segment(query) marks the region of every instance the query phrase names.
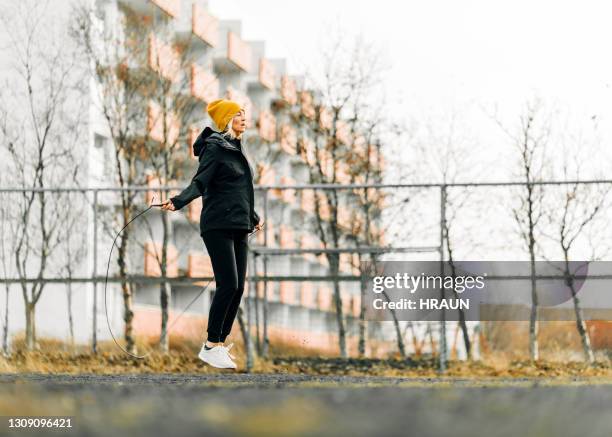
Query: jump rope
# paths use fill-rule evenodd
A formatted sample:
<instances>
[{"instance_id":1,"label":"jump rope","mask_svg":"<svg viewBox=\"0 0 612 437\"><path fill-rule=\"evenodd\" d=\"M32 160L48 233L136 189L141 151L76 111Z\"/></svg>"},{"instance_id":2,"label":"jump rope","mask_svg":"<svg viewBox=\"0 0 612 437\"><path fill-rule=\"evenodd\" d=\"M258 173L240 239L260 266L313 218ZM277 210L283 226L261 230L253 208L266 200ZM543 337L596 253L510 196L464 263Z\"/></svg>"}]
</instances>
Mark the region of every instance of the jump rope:
<instances>
[{"instance_id":1,"label":"jump rope","mask_svg":"<svg viewBox=\"0 0 612 437\"><path fill-rule=\"evenodd\" d=\"M152 350L143 355L137 355L128 351L120 345L115 336L112 329L108 313L107 296L107 292L108 278L113 249L116 245L116 241L124 230L134 221L146 213L154 207L161 207L162 203L152 203L144 210L131 219L116 235L110 250L107 265L104 287L104 294L105 314L108 328L115 345L125 353L133 358L142 359L146 358L153 350ZM167 335L169 335L173 327L184 314L191 306L206 290L214 278L214 277L207 282L207 283L174 320L167 329ZM264 223L262 223L261 227L249 233L248 242L250 241L252 236L260 230L263 229Z\"/></svg>"}]
</instances>

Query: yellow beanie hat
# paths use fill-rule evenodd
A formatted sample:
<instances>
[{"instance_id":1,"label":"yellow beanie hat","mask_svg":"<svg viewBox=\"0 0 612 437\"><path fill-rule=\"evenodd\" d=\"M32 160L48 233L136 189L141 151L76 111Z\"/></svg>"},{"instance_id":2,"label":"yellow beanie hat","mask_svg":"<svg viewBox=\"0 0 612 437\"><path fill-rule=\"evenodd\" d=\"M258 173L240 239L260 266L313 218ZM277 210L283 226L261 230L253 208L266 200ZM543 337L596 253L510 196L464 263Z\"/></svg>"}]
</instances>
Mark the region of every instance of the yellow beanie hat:
<instances>
[{"instance_id":1,"label":"yellow beanie hat","mask_svg":"<svg viewBox=\"0 0 612 437\"><path fill-rule=\"evenodd\" d=\"M207 105L207 111L209 115L213 120L220 131L224 130L231 119L240 112L241 108L237 102L230 100L222 99L218 99L211 102Z\"/></svg>"}]
</instances>

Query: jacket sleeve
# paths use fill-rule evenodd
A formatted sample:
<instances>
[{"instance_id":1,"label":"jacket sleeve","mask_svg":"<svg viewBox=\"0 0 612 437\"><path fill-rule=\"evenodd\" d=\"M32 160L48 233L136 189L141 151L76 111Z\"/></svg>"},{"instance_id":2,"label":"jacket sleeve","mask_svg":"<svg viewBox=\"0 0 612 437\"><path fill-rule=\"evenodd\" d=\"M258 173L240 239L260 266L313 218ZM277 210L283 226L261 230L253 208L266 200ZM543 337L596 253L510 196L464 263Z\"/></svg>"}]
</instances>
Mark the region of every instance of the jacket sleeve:
<instances>
[{"instance_id":1,"label":"jacket sleeve","mask_svg":"<svg viewBox=\"0 0 612 437\"><path fill-rule=\"evenodd\" d=\"M187 187L180 193L170 199L177 210L179 210L196 198L203 195L206 188L214 176L219 164L217 157L217 146L211 146L204 151L198 166L196 173L188 187Z\"/></svg>"},{"instance_id":2,"label":"jacket sleeve","mask_svg":"<svg viewBox=\"0 0 612 437\"><path fill-rule=\"evenodd\" d=\"M260 218L258 214L254 211L253 210L253 214L252 219L255 226L257 226L260 222Z\"/></svg>"}]
</instances>

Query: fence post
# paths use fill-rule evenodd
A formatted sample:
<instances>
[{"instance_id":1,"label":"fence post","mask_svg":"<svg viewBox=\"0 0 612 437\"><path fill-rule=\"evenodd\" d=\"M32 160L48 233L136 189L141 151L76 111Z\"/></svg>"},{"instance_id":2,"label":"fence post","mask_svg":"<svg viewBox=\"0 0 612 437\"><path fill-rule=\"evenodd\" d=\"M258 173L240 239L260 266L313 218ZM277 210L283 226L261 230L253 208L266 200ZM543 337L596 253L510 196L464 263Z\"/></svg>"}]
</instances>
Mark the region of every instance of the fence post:
<instances>
[{"instance_id":1,"label":"fence post","mask_svg":"<svg viewBox=\"0 0 612 437\"><path fill-rule=\"evenodd\" d=\"M264 281L263 306L263 339L262 356L267 357L269 349L268 324L268 286L266 278ZM264 220L267 225L268 219L268 190L264 188L263 204L264 202ZM267 277L267 254L264 252L263 261L263 271L264 277ZM264 230L264 248L268 247L268 237L267 227Z\"/></svg>"},{"instance_id":2,"label":"fence post","mask_svg":"<svg viewBox=\"0 0 612 437\"><path fill-rule=\"evenodd\" d=\"M254 362L254 355L253 351L254 347L252 339L252 333L251 331L253 316L252 312L255 307L253 298L254 292L256 296L256 285L253 279L255 275L255 268L256 264L255 260L255 256L252 252L249 257L250 263L248 270L249 270L249 287L247 295L246 306L247 315L246 320L246 327L245 346L247 358L246 363L246 368L249 373L252 370Z\"/></svg>"},{"instance_id":3,"label":"fence post","mask_svg":"<svg viewBox=\"0 0 612 437\"><path fill-rule=\"evenodd\" d=\"M440 264L440 273L443 277L444 271L444 235L446 224L446 220L445 216L446 212L445 208L446 202L446 185L442 184L440 187L440 244L439 248ZM447 365L447 348L446 327L445 312L442 308L440 317L439 346L439 372L442 373L446 371ZM443 300L445 297L444 281L442 281L440 295Z\"/></svg>"},{"instance_id":4,"label":"fence post","mask_svg":"<svg viewBox=\"0 0 612 437\"><path fill-rule=\"evenodd\" d=\"M254 306L254 315L255 335L256 341L255 346L257 351L257 355L261 357L262 351L261 345L260 326L260 309L259 286L259 279L255 283ZM254 271L257 276L257 267L257 258L258 254L256 251L253 258L254 262Z\"/></svg>"},{"instance_id":5,"label":"fence post","mask_svg":"<svg viewBox=\"0 0 612 437\"><path fill-rule=\"evenodd\" d=\"M94 188L93 195L93 227L94 225L93 234L93 270L92 274L93 278L93 308L92 321L93 325L92 330L92 352L97 355L97 302L98 298L97 293L97 266L98 244L98 237L97 232L98 228L97 219L98 219L97 214L98 190Z\"/></svg>"}]
</instances>

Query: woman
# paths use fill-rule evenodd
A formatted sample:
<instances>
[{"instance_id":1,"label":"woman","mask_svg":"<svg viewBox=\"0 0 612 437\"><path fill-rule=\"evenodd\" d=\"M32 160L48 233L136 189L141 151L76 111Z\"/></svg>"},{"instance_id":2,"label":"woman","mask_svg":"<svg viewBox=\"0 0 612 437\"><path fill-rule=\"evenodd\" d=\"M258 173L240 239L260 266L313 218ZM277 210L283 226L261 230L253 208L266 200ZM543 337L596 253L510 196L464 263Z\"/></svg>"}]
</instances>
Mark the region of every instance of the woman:
<instances>
[{"instance_id":1,"label":"woman","mask_svg":"<svg viewBox=\"0 0 612 437\"><path fill-rule=\"evenodd\" d=\"M243 293L247 266L248 244L248 234L263 227L254 209L253 169L242 149L241 138L246 126L244 110L234 101L220 99L212 102L207 106L208 113L218 128L219 132L207 127L200 134L193 145L194 154L199 157L199 167L189 186L180 193L164 202L161 209L172 211L179 210L199 196L203 196L203 207L200 219L200 233L210 256L216 284L216 290L210 307L207 330L208 337L198 356L205 362L215 367L236 369L236 364L229 353L231 346L225 347L224 343L231 330Z\"/></svg>"}]
</instances>

